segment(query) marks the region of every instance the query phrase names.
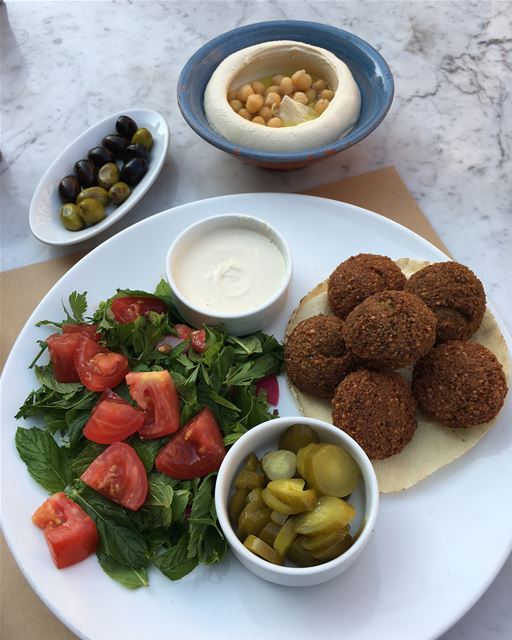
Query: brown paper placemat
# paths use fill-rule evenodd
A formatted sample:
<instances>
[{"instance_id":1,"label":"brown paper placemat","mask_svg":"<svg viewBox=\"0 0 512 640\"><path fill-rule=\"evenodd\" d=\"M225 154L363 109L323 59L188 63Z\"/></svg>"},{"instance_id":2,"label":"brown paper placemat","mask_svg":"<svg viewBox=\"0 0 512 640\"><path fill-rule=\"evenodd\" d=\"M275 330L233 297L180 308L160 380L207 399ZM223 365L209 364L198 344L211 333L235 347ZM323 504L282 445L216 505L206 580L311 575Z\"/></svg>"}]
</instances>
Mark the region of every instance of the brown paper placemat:
<instances>
[{"instance_id":1,"label":"brown paper placemat","mask_svg":"<svg viewBox=\"0 0 512 640\"><path fill-rule=\"evenodd\" d=\"M379 213L420 234L443 251L449 253L393 167L382 169L315 188L304 193L347 202ZM50 612L34 593L20 572L2 538L2 547L0 559L1 591L1 618L0 637L4 640L72 640L76 637ZM0 274L0 327L1 331L0 366L2 366L15 339L30 313L53 285L81 256L76 254L5 272ZM16 305L6 304L10 300L16 300ZM23 290L23 297L17 295Z\"/></svg>"}]
</instances>

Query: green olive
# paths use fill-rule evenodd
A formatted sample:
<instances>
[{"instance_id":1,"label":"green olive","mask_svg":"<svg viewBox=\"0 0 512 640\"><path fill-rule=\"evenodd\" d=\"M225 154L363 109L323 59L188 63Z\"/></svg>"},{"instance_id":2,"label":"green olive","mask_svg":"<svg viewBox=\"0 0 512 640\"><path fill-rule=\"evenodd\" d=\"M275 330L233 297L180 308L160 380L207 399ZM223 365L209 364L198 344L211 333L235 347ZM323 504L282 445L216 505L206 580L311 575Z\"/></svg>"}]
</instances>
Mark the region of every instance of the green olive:
<instances>
[{"instance_id":1,"label":"green olive","mask_svg":"<svg viewBox=\"0 0 512 640\"><path fill-rule=\"evenodd\" d=\"M139 128L132 137L131 142L133 144L141 144L148 149L152 148L153 142L153 137L151 133L148 129L144 128Z\"/></svg>"},{"instance_id":2,"label":"green olive","mask_svg":"<svg viewBox=\"0 0 512 640\"><path fill-rule=\"evenodd\" d=\"M115 163L105 163L100 169L98 173L97 181L99 185L108 191L113 185L119 181L119 169Z\"/></svg>"},{"instance_id":3,"label":"green olive","mask_svg":"<svg viewBox=\"0 0 512 640\"><path fill-rule=\"evenodd\" d=\"M60 210L60 218L65 228L72 231L76 231L80 230L84 227L84 223L82 219L79 214L78 207L71 203L67 203L62 206Z\"/></svg>"},{"instance_id":4,"label":"green olive","mask_svg":"<svg viewBox=\"0 0 512 640\"><path fill-rule=\"evenodd\" d=\"M90 187L81 191L77 198L76 202L78 204L85 199L92 198L99 201L103 206L107 206L109 202L109 196L108 191L101 187Z\"/></svg>"},{"instance_id":5,"label":"green olive","mask_svg":"<svg viewBox=\"0 0 512 640\"><path fill-rule=\"evenodd\" d=\"M126 183L122 182L116 182L110 189L108 193L111 201L115 204L120 204L126 200L130 196L131 191L130 187Z\"/></svg>"},{"instance_id":6,"label":"green olive","mask_svg":"<svg viewBox=\"0 0 512 640\"><path fill-rule=\"evenodd\" d=\"M103 220L106 216L104 207L98 200L91 198L83 199L78 206L78 212L83 221L89 226L91 226Z\"/></svg>"}]
</instances>

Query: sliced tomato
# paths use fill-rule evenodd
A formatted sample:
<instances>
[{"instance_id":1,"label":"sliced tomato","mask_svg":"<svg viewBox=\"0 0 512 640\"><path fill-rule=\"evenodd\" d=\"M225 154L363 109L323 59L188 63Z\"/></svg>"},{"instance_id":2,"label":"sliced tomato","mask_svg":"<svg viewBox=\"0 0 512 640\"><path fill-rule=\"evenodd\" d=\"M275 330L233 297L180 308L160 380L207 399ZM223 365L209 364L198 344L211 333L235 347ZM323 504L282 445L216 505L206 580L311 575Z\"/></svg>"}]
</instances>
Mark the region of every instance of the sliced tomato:
<instances>
[{"instance_id":1,"label":"sliced tomato","mask_svg":"<svg viewBox=\"0 0 512 640\"><path fill-rule=\"evenodd\" d=\"M90 417L83 430L83 435L91 441L101 444L111 444L125 439L136 432L144 423L144 414L111 390L106 390L100 397L93 409Z\"/></svg>"},{"instance_id":2,"label":"sliced tomato","mask_svg":"<svg viewBox=\"0 0 512 640\"><path fill-rule=\"evenodd\" d=\"M117 442L112 444L95 459L82 475L81 479L90 487L115 502L136 512L145 501L148 489L148 484L146 472L142 462L133 448L125 443Z\"/></svg>"},{"instance_id":3,"label":"sliced tomato","mask_svg":"<svg viewBox=\"0 0 512 640\"><path fill-rule=\"evenodd\" d=\"M262 390L266 391L266 399L270 405L277 406L279 399L279 389L277 377L274 375L270 375L262 378L255 383L256 395Z\"/></svg>"},{"instance_id":4,"label":"sliced tomato","mask_svg":"<svg viewBox=\"0 0 512 640\"><path fill-rule=\"evenodd\" d=\"M156 468L163 473L177 479L189 479L205 476L212 472L218 470L226 453L222 434L213 414L209 408L205 408L200 411L161 449L156 458Z\"/></svg>"},{"instance_id":5,"label":"sliced tomato","mask_svg":"<svg viewBox=\"0 0 512 640\"><path fill-rule=\"evenodd\" d=\"M194 330L187 325L181 324L175 324L174 327L179 338L183 340L189 340L192 347L197 353L203 353L206 349L206 332L204 329Z\"/></svg>"},{"instance_id":6,"label":"sliced tomato","mask_svg":"<svg viewBox=\"0 0 512 640\"><path fill-rule=\"evenodd\" d=\"M196 330L191 333L190 338L192 347L195 351L199 353L203 353L206 349L206 332L203 328L199 330Z\"/></svg>"},{"instance_id":7,"label":"sliced tomato","mask_svg":"<svg viewBox=\"0 0 512 640\"><path fill-rule=\"evenodd\" d=\"M151 311L158 313L163 313L167 311L167 305L161 300L157 298L129 296L113 298L111 305L111 309L115 319L118 323L125 324L133 322L139 317L144 315Z\"/></svg>"},{"instance_id":8,"label":"sliced tomato","mask_svg":"<svg viewBox=\"0 0 512 640\"><path fill-rule=\"evenodd\" d=\"M81 336L81 343L75 353L75 366L80 380L84 386L90 390L101 392L116 386L121 382L126 374L129 370L128 361L124 355L110 351L105 347L100 345L93 340L85 336ZM72 336L81 334L67 334Z\"/></svg>"},{"instance_id":9,"label":"sliced tomato","mask_svg":"<svg viewBox=\"0 0 512 640\"><path fill-rule=\"evenodd\" d=\"M78 333L86 336L97 342L101 339L101 334L98 332L97 325L93 324L79 323L64 323L62 326L62 330L63 334L67 334Z\"/></svg>"},{"instance_id":10,"label":"sliced tomato","mask_svg":"<svg viewBox=\"0 0 512 640\"><path fill-rule=\"evenodd\" d=\"M146 416L145 424L138 430L141 437L147 439L154 439L176 432L180 425L180 410L178 394L173 380L168 371L157 371L155 372L130 372L126 377L126 382L131 396Z\"/></svg>"},{"instance_id":11,"label":"sliced tomato","mask_svg":"<svg viewBox=\"0 0 512 640\"><path fill-rule=\"evenodd\" d=\"M53 334L46 338L54 375L56 380L63 383L75 382L79 382L80 378L75 365L75 354L82 341L83 335L76 333L69 334Z\"/></svg>"},{"instance_id":12,"label":"sliced tomato","mask_svg":"<svg viewBox=\"0 0 512 640\"><path fill-rule=\"evenodd\" d=\"M34 513L32 517L33 523L44 531L44 535L50 551L51 556L58 569L63 568L79 562L95 552L98 544L98 535L96 527L93 521L81 507L67 497L63 492L59 492L47 499Z\"/></svg>"}]
</instances>

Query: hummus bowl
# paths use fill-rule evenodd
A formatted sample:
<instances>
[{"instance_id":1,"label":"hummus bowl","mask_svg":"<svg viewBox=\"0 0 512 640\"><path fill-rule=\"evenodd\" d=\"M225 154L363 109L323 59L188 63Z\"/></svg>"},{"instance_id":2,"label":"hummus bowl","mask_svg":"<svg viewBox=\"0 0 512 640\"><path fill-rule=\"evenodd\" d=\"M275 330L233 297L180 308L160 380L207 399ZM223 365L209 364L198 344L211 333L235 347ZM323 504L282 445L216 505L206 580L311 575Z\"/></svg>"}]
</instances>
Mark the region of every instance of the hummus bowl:
<instances>
[{"instance_id":1,"label":"hummus bowl","mask_svg":"<svg viewBox=\"0 0 512 640\"><path fill-rule=\"evenodd\" d=\"M187 123L207 142L237 158L262 167L276 169L291 169L303 167L329 157L355 144L372 132L384 118L392 102L394 87L391 71L382 56L365 41L350 33L334 27L317 23L300 21L271 21L244 26L225 33L208 42L191 57L181 72L178 84L178 104ZM285 150L286 146L279 150L260 150L248 142L234 142L218 132L211 124L205 110L205 91L214 73L228 57L250 47L280 41L293 41L313 48L318 47L339 58L348 68L354 79L360 94L361 102L359 117L353 126L339 138L330 142L318 136L318 146ZM305 124L318 126L325 117L321 116L316 121ZM286 128L273 131L281 137L287 133ZM291 128L297 133L305 125ZM230 109L227 100L222 109ZM244 121L243 125L251 125Z\"/></svg>"}]
</instances>

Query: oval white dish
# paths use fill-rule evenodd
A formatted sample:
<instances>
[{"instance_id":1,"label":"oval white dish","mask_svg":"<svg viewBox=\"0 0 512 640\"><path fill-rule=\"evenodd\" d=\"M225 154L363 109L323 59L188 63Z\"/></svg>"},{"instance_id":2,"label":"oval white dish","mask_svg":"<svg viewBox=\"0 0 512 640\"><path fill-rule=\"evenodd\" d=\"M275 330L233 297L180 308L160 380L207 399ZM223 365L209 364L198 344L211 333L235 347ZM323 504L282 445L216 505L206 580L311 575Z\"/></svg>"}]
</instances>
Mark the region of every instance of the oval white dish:
<instances>
[{"instance_id":1,"label":"oval white dish","mask_svg":"<svg viewBox=\"0 0 512 640\"><path fill-rule=\"evenodd\" d=\"M169 129L165 118L158 112L146 109L127 109L108 116L85 131L71 142L58 156L48 168L37 185L30 204L29 217L30 229L36 238L49 245L64 246L80 243L99 234L119 220L136 205L152 185L160 172L164 163L169 143ZM117 207L108 206L106 218L97 224L78 231L71 231L65 228L58 217L62 203L58 193L58 185L63 177L72 173L75 162L87 156L87 151L96 146L100 146L104 136L115 133L115 122L120 115L127 115L134 119L139 127L146 127L152 132L154 142L150 152L147 172L139 184L134 187L128 199Z\"/></svg>"}]
</instances>

